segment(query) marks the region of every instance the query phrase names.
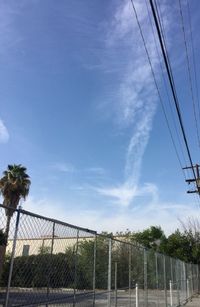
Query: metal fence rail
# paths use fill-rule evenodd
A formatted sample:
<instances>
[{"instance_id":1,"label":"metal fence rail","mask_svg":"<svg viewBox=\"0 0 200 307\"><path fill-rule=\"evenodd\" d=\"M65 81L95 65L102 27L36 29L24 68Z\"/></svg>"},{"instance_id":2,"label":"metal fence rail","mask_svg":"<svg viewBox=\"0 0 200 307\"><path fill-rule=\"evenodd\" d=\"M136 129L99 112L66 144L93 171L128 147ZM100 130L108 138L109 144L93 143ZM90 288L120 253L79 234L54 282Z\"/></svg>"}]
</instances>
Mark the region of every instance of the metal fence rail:
<instances>
[{"instance_id":1,"label":"metal fence rail","mask_svg":"<svg viewBox=\"0 0 200 307\"><path fill-rule=\"evenodd\" d=\"M7 247L0 246L0 306L62 306L109 307L131 306L138 307L158 307L179 306L191 298L199 289L199 265L185 263L181 261L142 247L127 241L123 241L99 234L93 231L34 214L23 210L19 209L14 212L11 220ZM0 204L0 229L4 230L8 221L4 207Z\"/></svg>"}]
</instances>

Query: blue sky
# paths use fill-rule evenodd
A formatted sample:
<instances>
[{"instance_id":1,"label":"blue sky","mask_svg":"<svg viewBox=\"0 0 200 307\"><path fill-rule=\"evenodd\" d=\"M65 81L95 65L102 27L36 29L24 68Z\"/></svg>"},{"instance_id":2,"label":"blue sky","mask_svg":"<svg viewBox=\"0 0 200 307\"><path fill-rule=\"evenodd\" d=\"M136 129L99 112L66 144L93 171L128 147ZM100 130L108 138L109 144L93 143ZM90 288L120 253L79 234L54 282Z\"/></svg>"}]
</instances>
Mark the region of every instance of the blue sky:
<instances>
[{"instance_id":1,"label":"blue sky","mask_svg":"<svg viewBox=\"0 0 200 307\"><path fill-rule=\"evenodd\" d=\"M178 219L199 215L198 203L194 197L186 194L187 188L175 154L160 104L130 1L84 0L55 1L51 0L1 1L0 6L0 125L1 173L6 168L7 164L20 163L26 166L32 182L30 194L22 208L92 229L114 231L143 229L151 225L160 225L169 233L179 226ZM162 1L161 9L163 13L169 51L172 63L185 126L194 162L199 162L199 149L197 143L185 58L184 45L179 14L178 1ZM167 111L170 117L166 93L163 86L160 68L145 1L134 1L152 60L152 63ZM199 21L199 0L191 1L192 24L195 52L198 61L199 39L198 35ZM185 22L188 25L186 2L182 1ZM189 35L188 26L185 34Z\"/></svg>"}]
</instances>

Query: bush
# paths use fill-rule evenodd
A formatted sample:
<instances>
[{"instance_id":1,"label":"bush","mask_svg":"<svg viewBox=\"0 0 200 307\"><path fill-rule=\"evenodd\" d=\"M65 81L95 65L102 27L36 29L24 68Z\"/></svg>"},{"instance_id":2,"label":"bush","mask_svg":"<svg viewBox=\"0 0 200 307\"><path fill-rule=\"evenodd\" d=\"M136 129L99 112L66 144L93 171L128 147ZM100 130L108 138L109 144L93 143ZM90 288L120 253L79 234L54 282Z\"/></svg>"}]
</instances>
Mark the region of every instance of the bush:
<instances>
[{"instance_id":1,"label":"bush","mask_svg":"<svg viewBox=\"0 0 200 307\"><path fill-rule=\"evenodd\" d=\"M70 287L73 283L74 279L73 272L74 272L73 267L71 263L72 260L65 254L59 253L61 254L50 255L52 254L43 254L27 256L21 256L15 258L14 263L11 287L24 287L26 288L33 287L39 288L40 287L46 287L48 286L52 288L59 287ZM6 286L6 282L7 283L10 264L10 258L5 262L2 277L2 286Z\"/></svg>"}]
</instances>

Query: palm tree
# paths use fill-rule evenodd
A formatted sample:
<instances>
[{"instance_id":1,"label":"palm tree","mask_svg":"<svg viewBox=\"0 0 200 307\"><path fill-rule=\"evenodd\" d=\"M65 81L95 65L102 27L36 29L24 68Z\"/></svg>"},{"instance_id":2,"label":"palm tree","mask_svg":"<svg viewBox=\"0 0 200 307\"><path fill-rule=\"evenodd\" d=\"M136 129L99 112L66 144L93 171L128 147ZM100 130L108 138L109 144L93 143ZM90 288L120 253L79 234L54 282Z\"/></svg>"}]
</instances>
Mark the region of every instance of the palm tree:
<instances>
[{"instance_id":1,"label":"palm tree","mask_svg":"<svg viewBox=\"0 0 200 307\"><path fill-rule=\"evenodd\" d=\"M15 165L8 165L7 170L3 172L3 176L0 180L0 190L3 196L4 200L3 199L3 204L6 208L5 207L5 211L7 218L6 226L5 231L6 240L8 240L11 219L15 210L18 206L21 198L25 199L28 195L31 182L29 177L26 172L26 168L21 165L22 164L17 165L13 164Z\"/></svg>"}]
</instances>

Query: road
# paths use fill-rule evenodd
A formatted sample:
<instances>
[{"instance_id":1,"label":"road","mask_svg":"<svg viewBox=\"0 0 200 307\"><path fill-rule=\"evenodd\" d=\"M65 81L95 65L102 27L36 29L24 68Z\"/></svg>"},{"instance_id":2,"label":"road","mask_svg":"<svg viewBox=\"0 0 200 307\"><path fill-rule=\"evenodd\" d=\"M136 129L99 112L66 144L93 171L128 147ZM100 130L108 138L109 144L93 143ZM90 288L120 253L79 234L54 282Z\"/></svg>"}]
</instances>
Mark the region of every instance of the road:
<instances>
[{"instance_id":1,"label":"road","mask_svg":"<svg viewBox=\"0 0 200 307\"><path fill-rule=\"evenodd\" d=\"M76 306L83 307L93 307L94 293L90 291L91 292L76 292L75 299L73 291L51 290L48 296L46 291L39 289L19 291L12 289L9 296L9 307L21 307L30 306L28 307L40 306L44 307L48 305L52 307L55 306L65 306L72 307L75 300ZM128 291L118 291L117 296L117 306L120 307L130 306L135 307L135 291L133 290L130 297ZM107 303L108 291L95 291L95 307L107 307ZM158 307L158 299L155 291L148 291L148 307ZM164 307L165 303L163 293L161 290L159 297L159 307ZM0 291L0 306L4 306L2 305L5 304L5 300L6 294ZM139 305L143 307L144 299L144 292L140 292L139 299ZM115 293L114 290L111 294L111 306L115 306Z\"/></svg>"}]
</instances>

